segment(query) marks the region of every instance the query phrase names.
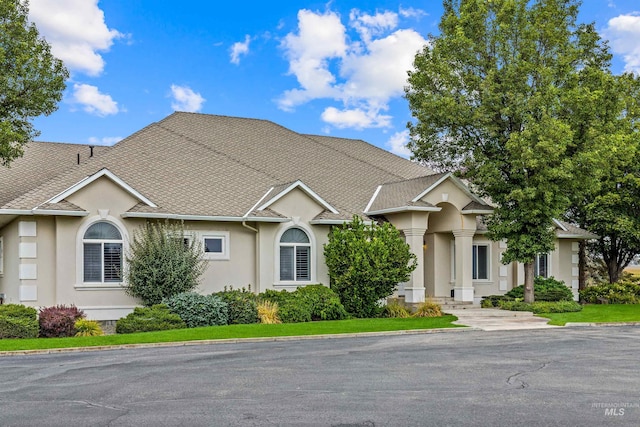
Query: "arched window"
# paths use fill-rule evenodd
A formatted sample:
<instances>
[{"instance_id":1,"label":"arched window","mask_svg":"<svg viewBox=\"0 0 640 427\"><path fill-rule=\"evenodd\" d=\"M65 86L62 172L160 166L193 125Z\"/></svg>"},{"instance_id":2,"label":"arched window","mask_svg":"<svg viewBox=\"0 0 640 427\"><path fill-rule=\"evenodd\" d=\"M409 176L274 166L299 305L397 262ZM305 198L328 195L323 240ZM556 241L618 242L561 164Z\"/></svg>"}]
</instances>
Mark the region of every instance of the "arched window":
<instances>
[{"instance_id":1,"label":"arched window","mask_svg":"<svg viewBox=\"0 0 640 427\"><path fill-rule=\"evenodd\" d=\"M121 234L117 227L110 223L105 221L101 221L93 224L87 229L83 237L83 282L98 283L122 282L123 239Z\"/></svg>"},{"instance_id":2,"label":"arched window","mask_svg":"<svg viewBox=\"0 0 640 427\"><path fill-rule=\"evenodd\" d=\"M290 228L282 234L280 241L280 281L311 281L311 246L309 237L301 228Z\"/></svg>"}]
</instances>

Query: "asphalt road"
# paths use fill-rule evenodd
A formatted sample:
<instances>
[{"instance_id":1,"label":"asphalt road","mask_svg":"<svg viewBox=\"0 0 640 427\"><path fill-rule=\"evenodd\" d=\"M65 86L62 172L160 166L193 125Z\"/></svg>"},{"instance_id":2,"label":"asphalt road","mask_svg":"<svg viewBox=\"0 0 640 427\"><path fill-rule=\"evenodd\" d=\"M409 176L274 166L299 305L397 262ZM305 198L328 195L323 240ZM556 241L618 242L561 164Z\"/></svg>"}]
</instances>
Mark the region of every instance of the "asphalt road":
<instances>
[{"instance_id":1,"label":"asphalt road","mask_svg":"<svg viewBox=\"0 0 640 427\"><path fill-rule=\"evenodd\" d=\"M567 426L640 425L640 327L605 327L501 332L469 332L403 336L229 344L44 355L0 357L0 426L261 426L265 425L372 426L396 425L471 426Z\"/></svg>"}]
</instances>

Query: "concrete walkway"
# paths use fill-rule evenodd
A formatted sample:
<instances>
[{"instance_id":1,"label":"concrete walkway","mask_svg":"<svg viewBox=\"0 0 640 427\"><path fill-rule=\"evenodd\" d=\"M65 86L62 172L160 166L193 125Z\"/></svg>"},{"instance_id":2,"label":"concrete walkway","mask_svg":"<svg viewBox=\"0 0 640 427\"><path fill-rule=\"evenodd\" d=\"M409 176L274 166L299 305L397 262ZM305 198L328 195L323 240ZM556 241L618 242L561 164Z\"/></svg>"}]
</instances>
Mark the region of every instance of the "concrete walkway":
<instances>
[{"instance_id":1,"label":"concrete walkway","mask_svg":"<svg viewBox=\"0 0 640 427\"><path fill-rule=\"evenodd\" d=\"M450 314L455 315L458 319L454 324L470 326L486 331L510 330L529 329L558 328L547 324L549 319L534 316L532 312L520 312L496 309L468 308L466 309L456 309L444 310Z\"/></svg>"}]
</instances>

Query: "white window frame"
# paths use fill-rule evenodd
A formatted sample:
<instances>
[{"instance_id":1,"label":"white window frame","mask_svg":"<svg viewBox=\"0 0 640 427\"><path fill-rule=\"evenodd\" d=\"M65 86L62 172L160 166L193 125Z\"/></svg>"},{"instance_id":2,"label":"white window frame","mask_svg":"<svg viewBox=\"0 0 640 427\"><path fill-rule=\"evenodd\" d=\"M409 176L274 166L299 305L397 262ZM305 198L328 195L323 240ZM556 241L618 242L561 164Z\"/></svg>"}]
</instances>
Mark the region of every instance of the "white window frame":
<instances>
[{"instance_id":1,"label":"white window frame","mask_svg":"<svg viewBox=\"0 0 640 427\"><path fill-rule=\"evenodd\" d=\"M94 222L84 230L82 238L82 256L81 254L82 262L82 283L88 285L93 285L97 284L104 285L112 285L121 284L124 279L124 265L125 261L124 242L124 237L122 232L116 224L106 220L101 220ZM101 249L100 253L101 259L101 281L85 281L84 272L85 257L84 248L86 243L93 244L101 244ZM104 245L109 243L114 244L120 244L120 262L121 266L120 279L119 281L105 281L105 272ZM104 222L109 224L116 228L120 235L120 239L85 239L84 235L85 235L89 228L100 222Z\"/></svg>"},{"instance_id":2,"label":"white window frame","mask_svg":"<svg viewBox=\"0 0 640 427\"><path fill-rule=\"evenodd\" d=\"M204 254L204 258L208 260L230 260L230 236L229 232L221 231L213 231L209 232L202 233L200 237L200 241L202 245L202 250ZM221 249L222 247L222 253L208 252L205 251L206 247L205 242L206 239L218 239L222 240ZM190 238L190 236L185 235L185 238Z\"/></svg>"},{"instance_id":3,"label":"white window frame","mask_svg":"<svg viewBox=\"0 0 640 427\"><path fill-rule=\"evenodd\" d=\"M98 222L108 222L115 226L121 234L122 240L122 264L123 272L126 268L126 255L129 245L129 237L127 229L121 221L116 217L109 215L100 215L87 218L78 230L76 238L76 283L74 287L79 290L93 290L98 289L117 290L121 290L125 280L124 274L121 282L84 282L84 236L89 227Z\"/></svg>"},{"instance_id":4,"label":"white window frame","mask_svg":"<svg viewBox=\"0 0 640 427\"><path fill-rule=\"evenodd\" d=\"M491 272L492 264L492 250L490 242L474 242L472 246L472 277L477 275L477 265L473 265L473 261L474 257L473 254L477 252L477 247L482 246L487 247L487 263L486 267L487 271L487 278L473 278L472 280L475 282L490 282L492 276ZM478 259L477 254L475 259Z\"/></svg>"},{"instance_id":5,"label":"white window frame","mask_svg":"<svg viewBox=\"0 0 640 427\"><path fill-rule=\"evenodd\" d=\"M547 253L543 254L537 254L534 260L534 278L537 277L541 276L539 277L547 278L552 277L551 270L551 253ZM547 275L542 277L539 273L540 267L540 257L542 256L546 256L546 263Z\"/></svg>"},{"instance_id":6,"label":"white window frame","mask_svg":"<svg viewBox=\"0 0 640 427\"><path fill-rule=\"evenodd\" d=\"M3 236L0 236L0 276L3 275L4 271L4 249Z\"/></svg>"},{"instance_id":7,"label":"white window frame","mask_svg":"<svg viewBox=\"0 0 640 427\"><path fill-rule=\"evenodd\" d=\"M316 275L317 267L317 255L315 234L306 224L295 222L293 224L289 223L281 224L280 228L276 234L274 244L274 287L287 287L296 288L299 286L304 286L310 284L317 283ZM310 269L309 270L310 276L309 280L295 280L295 270L294 273L294 280L280 280L280 249L281 245L280 241L284 233L291 228L298 228L305 232L309 240L309 244L303 245L310 247L309 256ZM292 246L296 244L285 243L284 246Z\"/></svg>"}]
</instances>

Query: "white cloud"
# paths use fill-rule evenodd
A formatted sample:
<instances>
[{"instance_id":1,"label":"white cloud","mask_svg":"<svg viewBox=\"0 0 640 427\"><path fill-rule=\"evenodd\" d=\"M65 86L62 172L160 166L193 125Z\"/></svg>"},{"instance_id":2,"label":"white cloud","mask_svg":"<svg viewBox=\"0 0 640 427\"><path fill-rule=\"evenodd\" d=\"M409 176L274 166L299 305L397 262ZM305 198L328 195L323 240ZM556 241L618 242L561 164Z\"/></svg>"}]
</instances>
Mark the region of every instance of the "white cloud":
<instances>
[{"instance_id":1,"label":"white cloud","mask_svg":"<svg viewBox=\"0 0 640 427\"><path fill-rule=\"evenodd\" d=\"M640 73L640 44L637 43L640 38L640 14L635 12L630 14L620 15L609 20L608 25L604 31L604 37L609 39L613 53L622 54L625 62L625 71L631 72Z\"/></svg>"},{"instance_id":2,"label":"white cloud","mask_svg":"<svg viewBox=\"0 0 640 427\"><path fill-rule=\"evenodd\" d=\"M382 127L389 127L391 124L391 116L381 114L377 111L372 109L364 110L360 108L339 110L334 107L327 107L321 115L322 120L338 128L350 128L359 129Z\"/></svg>"},{"instance_id":3,"label":"white cloud","mask_svg":"<svg viewBox=\"0 0 640 427\"><path fill-rule=\"evenodd\" d=\"M289 63L289 73L296 77L299 86L285 91L277 101L279 108L288 111L298 106L316 99L330 99L342 105L327 107L320 117L330 125L341 128L349 127L359 129L391 126L391 116L379 113L387 110L390 99L403 95L407 79L407 70L411 69L415 55L428 42L413 29L398 29L398 14L390 11L377 12L372 16L354 8L349 15L349 28L344 26L339 15L330 11L322 13L305 10L298 11L298 31L287 34L281 46Z\"/></svg>"},{"instance_id":4,"label":"white cloud","mask_svg":"<svg viewBox=\"0 0 640 427\"><path fill-rule=\"evenodd\" d=\"M123 137L117 136L115 137L104 137L100 138L96 137L89 137L88 140L89 144L101 145L110 146L115 144L123 139Z\"/></svg>"},{"instance_id":5,"label":"white cloud","mask_svg":"<svg viewBox=\"0 0 640 427\"><path fill-rule=\"evenodd\" d=\"M63 61L69 69L85 73L94 76L99 75L103 70L105 62L98 52L108 51L115 39L124 36L115 29L109 29L105 23L103 11L98 7L98 0L30 0L29 4L30 8L29 19L37 25L39 31L52 46L52 53Z\"/></svg>"},{"instance_id":6,"label":"white cloud","mask_svg":"<svg viewBox=\"0 0 640 427\"><path fill-rule=\"evenodd\" d=\"M249 50L249 46L251 39L250 35L245 35L245 42L237 42L233 44L230 50L231 51L230 55L230 59L231 63L236 64L236 65L240 63L240 56L248 54Z\"/></svg>"},{"instance_id":7,"label":"white cloud","mask_svg":"<svg viewBox=\"0 0 640 427\"><path fill-rule=\"evenodd\" d=\"M422 18L420 17L425 16L429 15L425 11L420 9L416 9L412 7L404 8L400 7L399 9L399 13L401 17L408 18Z\"/></svg>"},{"instance_id":8,"label":"white cloud","mask_svg":"<svg viewBox=\"0 0 640 427\"><path fill-rule=\"evenodd\" d=\"M408 129L403 131L394 133L389 139L386 144L391 152L402 157L409 158L412 152L407 148L407 144L409 140L410 135Z\"/></svg>"},{"instance_id":9,"label":"white cloud","mask_svg":"<svg viewBox=\"0 0 640 427\"><path fill-rule=\"evenodd\" d=\"M200 94L195 92L187 86L171 85L171 91L173 99L171 106L175 111L196 112L200 110L205 100Z\"/></svg>"},{"instance_id":10,"label":"white cloud","mask_svg":"<svg viewBox=\"0 0 640 427\"><path fill-rule=\"evenodd\" d=\"M100 93L96 86L85 84L79 84L75 83L73 87L73 93L72 102L82 105L84 110L88 113L103 117L108 115L115 114L121 111L115 101L109 95Z\"/></svg>"},{"instance_id":11,"label":"white cloud","mask_svg":"<svg viewBox=\"0 0 640 427\"><path fill-rule=\"evenodd\" d=\"M339 92L332 86L336 80L329 68L328 60L343 56L347 50L345 28L336 13L330 12L319 14L306 10L299 10L298 15L298 34L289 33L283 40L281 45L289 62L289 73L295 75L301 88L286 91L278 102L280 109L289 110L312 99L339 96Z\"/></svg>"}]
</instances>

